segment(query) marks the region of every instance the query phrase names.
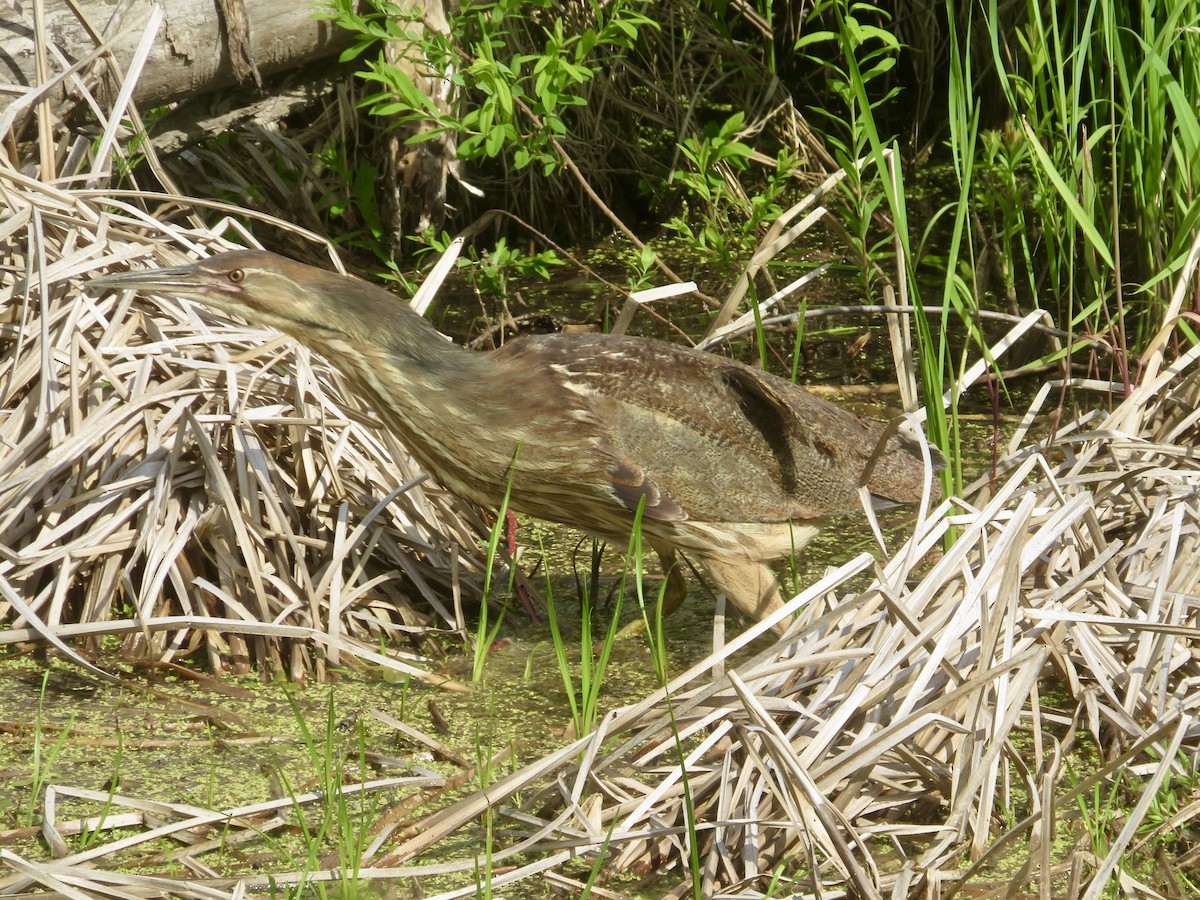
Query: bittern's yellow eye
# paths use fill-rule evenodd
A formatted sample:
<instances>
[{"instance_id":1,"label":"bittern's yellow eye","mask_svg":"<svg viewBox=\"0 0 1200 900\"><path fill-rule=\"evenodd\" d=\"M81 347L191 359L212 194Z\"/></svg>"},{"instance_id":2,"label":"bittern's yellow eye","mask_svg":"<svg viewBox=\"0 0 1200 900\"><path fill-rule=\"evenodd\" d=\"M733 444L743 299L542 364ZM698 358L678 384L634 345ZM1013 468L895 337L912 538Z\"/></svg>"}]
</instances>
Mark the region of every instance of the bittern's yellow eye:
<instances>
[{"instance_id":1,"label":"bittern's yellow eye","mask_svg":"<svg viewBox=\"0 0 1200 900\"><path fill-rule=\"evenodd\" d=\"M238 284L245 280L245 275L244 270L240 269L234 269L229 272L227 277L233 283Z\"/></svg>"}]
</instances>

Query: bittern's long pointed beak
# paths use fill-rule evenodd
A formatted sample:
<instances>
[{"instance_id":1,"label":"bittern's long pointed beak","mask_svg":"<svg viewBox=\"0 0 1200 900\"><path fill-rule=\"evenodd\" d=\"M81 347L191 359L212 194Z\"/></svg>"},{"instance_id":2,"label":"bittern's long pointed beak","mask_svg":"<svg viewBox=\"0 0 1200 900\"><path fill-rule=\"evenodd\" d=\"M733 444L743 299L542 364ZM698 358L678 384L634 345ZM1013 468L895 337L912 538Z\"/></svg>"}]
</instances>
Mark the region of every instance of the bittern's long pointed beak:
<instances>
[{"instance_id":1,"label":"bittern's long pointed beak","mask_svg":"<svg viewBox=\"0 0 1200 900\"><path fill-rule=\"evenodd\" d=\"M87 284L89 288L128 290L196 300L213 309L259 325L285 331L313 346L322 346L323 339L334 332L345 336L351 331L366 344L379 340L380 327L393 325L394 299L386 292L262 251L229 251L187 265L130 272L96 278ZM367 318L374 307L382 308L378 319Z\"/></svg>"},{"instance_id":2,"label":"bittern's long pointed beak","mask_svg":"<svg viewBox=\"0 0 1200 900\"><path fill-rule=\"evenodd\" d=\"M205 298L217 294L238 294L238 286L219 273L206 270L199 265L189 265L125 272L92 279L86 283L87 287L103 290L116 289L128 289L142 291L150 291L179 296Z\"/></svg>"}]
</instances>

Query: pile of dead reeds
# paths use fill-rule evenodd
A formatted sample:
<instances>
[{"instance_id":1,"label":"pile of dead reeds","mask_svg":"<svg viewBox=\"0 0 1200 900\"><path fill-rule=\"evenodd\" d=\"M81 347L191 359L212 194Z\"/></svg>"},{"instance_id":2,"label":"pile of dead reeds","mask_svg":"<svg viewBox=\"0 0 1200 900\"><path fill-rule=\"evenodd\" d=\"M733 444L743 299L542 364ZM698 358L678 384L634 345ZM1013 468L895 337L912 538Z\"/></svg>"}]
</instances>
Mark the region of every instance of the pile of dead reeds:
<instances>
[{"instance_id":1,"label":"pile of dead reeds","mask_svg":"<svg viewBox=\"0 0 1200 900\"><path fill-rule=\"evenodd\" d=\"M217 235L231 231L243 245L255 243L230 219L214 230L149 216L133 202L29 179L0 159L0 191L5 205L0 241L0 617L9 627L2 640L81 638L91 647L105 634L120 633L127 658L154 661L198 656L213 667L270 665L298 677L345 657L344 652L429 678L423 670L404 661L428 629L462 628L462 611L446 607L464 579L471 592L481 565L474 553L480 526L478 516L445 494L423 490L418 469L328 366L280 335L231 323L188 303L86 290L85 279L117 267L181 263L190 252L233 247ZM376 653L382 639L401 651L391 660Z\"/></svg>"}]
</instances>

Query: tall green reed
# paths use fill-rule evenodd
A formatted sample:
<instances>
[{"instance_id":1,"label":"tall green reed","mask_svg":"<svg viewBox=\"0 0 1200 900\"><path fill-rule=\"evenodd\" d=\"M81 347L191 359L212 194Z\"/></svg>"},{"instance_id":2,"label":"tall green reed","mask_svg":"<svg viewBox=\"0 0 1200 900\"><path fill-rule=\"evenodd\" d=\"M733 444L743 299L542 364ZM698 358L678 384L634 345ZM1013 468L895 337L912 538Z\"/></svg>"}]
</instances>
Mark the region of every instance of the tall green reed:
<instances>
[{"instance_id":1,"label":"tall green reed","mask_svg":"<svg viewBox=\"0 0 1200 900\"><path fill-rule=\"evenodd\" d=\"M631 535L627 559L632 561L635 578L635 587L649 646L651 659L659 685L666 690L669 680L665 632L663 622L665 594L669 573L665 572L654 606L648 605L642 575L644 571L643 558L644 550L640 520L644 505L644 496L638 508L637 524ZM701 900L703 893L702 868L699 854L700 844L694 795L688 778L686 752L675 715L672 695L667 691L664 699L670 717L674 752L680 769L681 789L687 838L687 850L692 891L695 900Z\"/></svg>"},{"instance_id":2,"label":"tall green reed","mask_svg":"<svg viewBox=\"0 0 1200 900\"><path fill-rule=\"evenodd\" d=\"M494 623L489 627L489 602L491 595L493 570L501 538L507 525L509 504L512 488L512 473L521 450L519 443L514 452L503 499L490 532L485 562L484 579L480 604L479 620L476 629L473 656L472 679L477 682L482 679L486 661L503 621L507 605L503 606ZM514 560L509 568L509 596L512 592L516 571Z\"/></svg>"},{"instance_id":3,"label":"tall green reed","mask_svg":"<svg viewBox=\"0 0 1200 900\"><path fill-rule=\"evenodd\" d=\"M898 89L889 81L902 49L898 38L883 25L888 15L873 4L846 0L822 0L814 5L810 20L815 21L824 16L833 17L836 29L807 31L797 40L795 49L825 69L833 102L810 110L825 122L825 141L835 161L847 174L838 186L847 201L837 212L856 259L865 297L877 297L882 270L878 261L889 252L889 238L880 238L875 220L888 199L878 163L874 175L858 164L880 141L875 118L876 111L897 97Z\"/></svg>"},{"instance_id":4,"label":"tall green reed","mask_svg":"<svg viewBox=\"0 0 1200 900\"><path fill-rule=\"evenodd\" d=\"M53 743L47 746L46 741L45 722L46 692L51 671L48 667L43 675L40 689L31 754L30 796L28 806L23 815L24 824L28 827L34 824L38 804L53 769L65 748L74 726L75 716L73 712Z\"/></svg>"},{"instance_id":5,"label":"tall green reed","mask_svg":"<svg viewBox=\"0 0 1200 900\"><path fill-rule=\"evenodd\" d=\"M308 718L296 700L292 689L286 689L285 694L298 728L311 771L322 797L318 820L313 824L299 800L300 792L294 788L283 765L276 762L276 774L291 800L304 854L303 859L297 859L281 844L271 843L302 875L293 895L300 896L310 890L320 897L328 896L322 882L309 882L308 875L321 869L326 847L332 843L338 855L341 878L335 893L340 899L357 897L362 856L370 841L369 826L375 818L378 800L364 791L355 792L351 799L343 789L344 777L352 751L357 757L355 763L360 779L364 781L369 770L366 758L366 738L363 723L356 714L343 722L337 715L333 688L328 693L322 730L315 732L309 727Z\"/></svg>"},{"instance_id":6,"label":"tall green reed","mask_svg":"<svg viewBox=\"0 0 1200 900\"><path fill-rule=\"evenodd\" d=\"M605 676L616 642L621 637L620 620L626 591L632 586L641 609L645 634L660 636L659 642L652 642L652 657L657 672L665 672L665 645L661 644L661 606L666 584L665 576L660 588L656 612L648 607L644 590L644 563L642 555L642 520L645 498L636 510L618 591L609 622L597 643L592 599L585 586L581 599L579 679L577 683L573 673L570 643L565 637L552 600L547 605L554 650L569 702L575 734L582 735L591 731L599 717L600 703ZM546 589L549 598L552 588L547 572ZM657 624L657 631L652 630L651 619Z\"/></svg>"},{"instance_id":7,"label":"tall green reed","mask_svg":"<svg viewBox=\"0 0 1200 900\"><path fill-rule=\"evenodd\" d=\"M1021 198L1003 197L999 202L1016 204L1033 251L1012 260L1025 267L1020 281L1032 285L1034 302L1053 303L1071 328L1112 348L1126 381L1125 354L1143 349L1160 327L1174 272L1182 262L1200 218L1200 122L1196 101L1200 87L1200 3L1099 0L1073 5L1026 3L1026 26L1017 30L1002 28L997 0L990 0L986 13L992 57L1013 124L1003 141L992 140L995 157L1030 180Z\"/></svg>"},{"instance_id":8,"label":"tall green reed","mask_svg":"<svg viewBox=\"0 0 1200 900\"><path fill-rule=\"evenodd\" d=\"M894 139L883 137L875 113L897 94L895 88L877 86L896 63L900 49L896 37L873 21L880 13L873 5L847 0L829 0L820 7L835 16L836 31L812 33L801 38L796 48L824 47L820 60L831 69L833 88L843 103L839 112L826 111L832 121L840 122L846 138L835 142L835 156L852 177L845 179L851 191L850 217L859 230L865 270L883 271L879 263L892 246L896 258L900 295L913 305L924 402L928 410L927 434L948 459L957 459L946 418L942 415L941 386L954 375L947 337L949 309L961 307L962 292L949 291L960 283L948 278L936 336L924 308L914 252L902 169L892 163L898 150ZM869 223L854 217L872 216L880 207L888 210L893 230L888 242L868 242ZM943 488L956 491L955 473L961 469L953 463L942 472ZM955 268L952 257L944 263L949 273ZM863 274L869 292L872 288L869 274Z\"/></svg>"}]
</instances>

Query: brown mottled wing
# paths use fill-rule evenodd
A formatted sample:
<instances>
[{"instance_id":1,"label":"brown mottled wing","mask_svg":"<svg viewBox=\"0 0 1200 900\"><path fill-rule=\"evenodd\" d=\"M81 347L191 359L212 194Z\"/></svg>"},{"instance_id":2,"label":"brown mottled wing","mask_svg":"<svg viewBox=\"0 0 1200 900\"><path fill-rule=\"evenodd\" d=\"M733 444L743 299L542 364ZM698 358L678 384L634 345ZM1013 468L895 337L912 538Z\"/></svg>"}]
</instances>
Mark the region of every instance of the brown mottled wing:
<instances>
[{"instance_id":1,"label":"brown mottled wing","mask_svg":"<svg viewBox=\"0 0 1200 900\"><path fill-rule=\"evenodd\" d=\"M608 476L614 495L632 511L643 496L647 496L646 516L666 521L782 522L819 516L848 508L852 498L809 492L801 482L806 460L794 456L787 415L779 410L774 397L737 373L746 368L712 355L655 341L579 335L567 337L536 338L540 355L562 374L570 389L585 396L587 409L600 423L610 461Z\"/></svg>"}]
</instances>

